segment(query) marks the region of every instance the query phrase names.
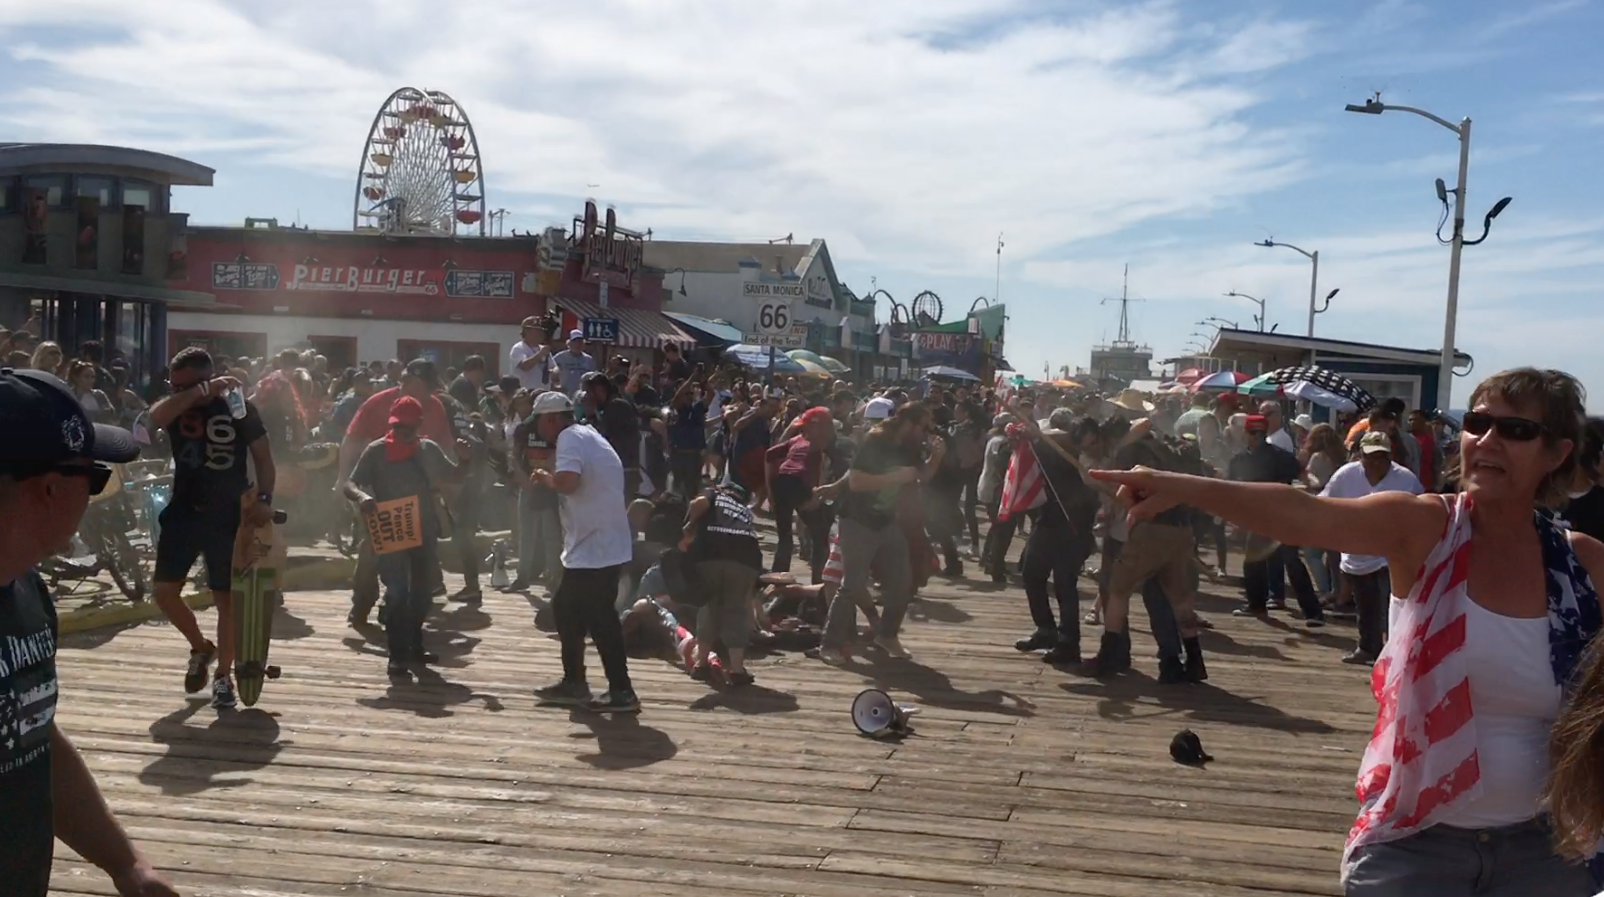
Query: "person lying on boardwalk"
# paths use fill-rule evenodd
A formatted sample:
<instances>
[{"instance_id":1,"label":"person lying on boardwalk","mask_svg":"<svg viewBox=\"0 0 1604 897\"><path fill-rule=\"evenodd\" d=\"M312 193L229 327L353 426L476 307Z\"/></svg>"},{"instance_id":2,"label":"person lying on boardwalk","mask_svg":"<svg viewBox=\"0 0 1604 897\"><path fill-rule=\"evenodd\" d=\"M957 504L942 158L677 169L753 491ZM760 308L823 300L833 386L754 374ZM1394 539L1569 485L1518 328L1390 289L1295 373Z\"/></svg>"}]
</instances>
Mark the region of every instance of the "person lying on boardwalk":
<instances>
[{"instance_id":1,"label":"person lying on boardwalk","mask_svg":"<svg viewBox=\"0 0 1604 897\"><path fill-rule=\"evenodd\" d=\"M1094 472L1094 476L1117 484L1133 519L1145 519L1185 503L1286 544L1321 545L1346 553L1385 556L1392 573L1391 634L1371 675L1379 717L1360 768L1356 791L1362 807L1347 839L1342 871L1347 894L1362 897L1402 895L1532 895L1584 897L1600 889L1588 867L1558 854L1542 794L1549 767L1548 741L1588 644L1602 626L1596 582L1604 573L1604 543L1560 527L1542 507L1565 499L1583 423L1583 389L1565 372L1522 368L1493 375L1473 390L1461 437L1462 493L1424 496L1391 490L1352 500L1315 496L1289 485L1222 481L1143 469ZM1604 690L1595 686L1579 693L1596 716ZM1558 832L1565 844L1576 844L1576 833Z\"/></svg>"},{"instance_id":2,"label":"person lying on boardwalk","mask_svg":"<svg viewBox=\"0 0 1604 897\"><path fill-rule=\"evenodd\" d=\"M135 461L139 450L130 433L109 426L92 424L66 384L46 372L0 370L0 444L0 892L17 897L42 897L49 889L55 838L110 875L119 895L157 897L176 894L139 854L111 812L81 755L54 721L57 699L56 650L57 622L52 597L36 566L54 554L66 552L93 495L101 493L112 475L108 464Z\"/></svg>"}]
</instances>

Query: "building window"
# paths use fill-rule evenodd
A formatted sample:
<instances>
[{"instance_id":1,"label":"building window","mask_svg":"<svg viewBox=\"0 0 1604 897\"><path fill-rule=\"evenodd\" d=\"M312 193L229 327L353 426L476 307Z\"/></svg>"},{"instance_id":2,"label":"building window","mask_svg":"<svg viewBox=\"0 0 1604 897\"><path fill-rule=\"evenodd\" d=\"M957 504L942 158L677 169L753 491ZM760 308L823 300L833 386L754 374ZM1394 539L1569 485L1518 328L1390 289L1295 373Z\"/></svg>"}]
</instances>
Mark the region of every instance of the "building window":
<instances>
[{"instance_id":1,"label":"building window","mask_svg":"<svg viewBox=\"0 0 1604 897\"><path fill-rule=\"evenodd\" d=\"M52 208L61 208L65 206L67 191L67 178L63 176L29 176L24 178L24 187L29 189L40 190L45 193L48 206Z\"/></svg>"},{"instance_id":2,"label":"building window","mask_svg":"<svg viewBox=\"0 0 1604 897\"><path fill-rule=\"evenodd\" d=\"M153 207L157 188L152 184L145 182L133 180L124 180L122 184L121 197L121 204L125 206L138 206L149 211L156 211Z\"/></svg>"},{"instance_id":3,"label":"building window","mask_svg":"<svg viewBox=\"0 0 1604 897\"><path fill-rule=\"evenodd\" d=\"M17 178L9 177L0 177L0 213L7 213L16 212L18 205L18 199L16 193Z\"/></svg>"},{"instance_id":4,"label":"building window","mask_svg":"<svg viewBox=\"0 0 1604 897\"><path fill-rule=\"evenodd\" d=\"M79 176L74 179L74 192L76 197L98 199L101 208L108 208L112 206L114 191L114 182L112 178L93 176Z\"/></svg>"},{"instance_id":5,"label":"building window","mask_svg":"<svg viewBox=\"0 0 1604 897\"><path fill-rule=\"evenodd\" d=\"M397 344L397 357L405 360L424 358L434 362L438 372L443 378L446 368L461 368L465 359L472 355L481 355L485 360L488 375L492 380L499 376L499 364L502 351L498 343L459 342L432 340L400 340Z\"/></svg>"}]
</instances>

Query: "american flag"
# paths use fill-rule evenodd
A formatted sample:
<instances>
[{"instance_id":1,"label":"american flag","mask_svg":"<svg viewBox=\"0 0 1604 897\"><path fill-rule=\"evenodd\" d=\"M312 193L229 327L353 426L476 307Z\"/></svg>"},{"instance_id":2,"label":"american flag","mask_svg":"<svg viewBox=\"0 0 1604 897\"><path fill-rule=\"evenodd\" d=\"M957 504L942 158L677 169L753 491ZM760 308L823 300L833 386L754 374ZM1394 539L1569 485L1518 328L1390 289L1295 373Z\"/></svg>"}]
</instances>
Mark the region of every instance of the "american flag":
<instances>
[{"instance_id":1,"label":"american flag","mask_svg":"<svg viewBox=\"0 0 1604 897\"><path fill-rule=\"evenodd\" d=\"M1444 535L1423 564L1419 579L1399 609L1389 639L1373 669L1370 685L1378 704L1377 719L1359 770L1356 793L1362 807L1347 839L1343 870L1356 847L1401 838L1439 822L1445 810L1480 794L1480 769L1468 673L1461 653L1467 632L1465 610L1471 529L1468 497L1461 494L1448 505L1450 519Z\"/></svg>"},{"instance_id":2,"label":"american flag","mask_svg":"<svg viewBox=\"0 0 1604 897\"><path fill-rule=\"evenodd\" d=\"M1042 474L1040 465L1030 441L1021 437L1022 427L1013 423L1006 432L1015 445L1004 479L998 514L999 520L1007 521L1016 514L1041 506L1045 501L1046 484Z\"/></svg>"}]
</instances>

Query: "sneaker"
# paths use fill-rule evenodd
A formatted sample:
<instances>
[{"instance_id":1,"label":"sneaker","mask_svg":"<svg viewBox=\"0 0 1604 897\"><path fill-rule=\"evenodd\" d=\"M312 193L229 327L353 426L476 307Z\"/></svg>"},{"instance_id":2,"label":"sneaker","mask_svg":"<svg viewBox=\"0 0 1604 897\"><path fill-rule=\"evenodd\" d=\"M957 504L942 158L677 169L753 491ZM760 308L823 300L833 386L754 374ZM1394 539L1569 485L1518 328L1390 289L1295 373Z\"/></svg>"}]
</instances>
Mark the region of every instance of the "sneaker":
<instances>
[{"instance_id":1,"label":"sneaker","mask_svg":"<svg viewBox=\"0 0 1604 897\"><path fill-rule=\"evenodd\" d=\"M1281 612L1287 610L1288 606L1284 599L1277 598L1273 598L1268 601L1267 606L1269 610Z\"/></svg>"},{"instance_id":2,"label":"sneaker","mask_svg":"<svg viewBox=\"0 0 1604 897\"><path fill-rule=\"evenodd\" d=\"M1376 657L1361 649L1357 649L1341 657L1341 662L1353 665L1361 665L1372 666L1376 661Z\"/></svg>"},{"instance_id":3,"label":"sneaker","mask_svg":"<svg viewBox=\"0 0 1604 897\"><path fill-rule=\"evenodd\" d=\"M199 651L191 651L184 680L184 688L186 693L193 694L201 691L205 686L208 675L208 669L215 655L216 648L214 644L208 642L206 647Z\"/></svg>"},{"instance_id":4,"label":"sneaker","mask_svg":"<svg viewBox=\"0 0 1604 897\"><path fill-rule=\"evenodd\" d=\"M236 698L232 684L227 676L218 676L213 680L211 706L216 709L231 709L237 706Z\"/></svg>"},{"instance_id":5,"label":"sneaker","mask_svg":"<svg viewBox=\"0 0 1604 897\"><path fill-rule=\"evenodd\" d=\"M551 706L581 706L592 700L592 693L587 683L562 680L555 684L534 690L538 705Z\"/></svg>"},{"instance_id":6,"label":"sneaker","mask_svg":"<svg viewBox=\"0 0 1604 897\"><path fill-rule=\"evenodd\" d=\"M1305 620L1304 624L1307 629L1318 629L1322 628L1326 625L1326 621L1322 618L1312 618Z\"/></svg>"},{"instance_id":7,"label":"sneaker","mask_svg":"<svg viewBox=\"0 0 1604 897\"><path fill-rule=\"evenodd\" d=\"M529 580L520 577L516 579L501 591L508 592L517 592L529 590L531 584Z\"/></svg>"},{"instance_id":8,"label":"sneaker","mask_svg":"<svg viewBox=\"0 0 1604 897\"><path fill-rule=\"evenodd\" d=\"M1256 609L1249 607L1244 608L1237 608L1232 611L1232 616L1248 618L1268 619L1270 612L1266 609Z\"/></svg>"},{"instance_id":9,"label":"sneaker","mask_svg":"<svg viewBox=\"0 0 1604 897\"><path fill-rule=\"evenodd\" d=\"M752 685L755 681L755 677L748 672L744 671L737 673L727 673L725 679L727 685L733 687L738 687Z\"/></svg>"},{"instance_id":10,"label":"sneaker","mask_svg":"<svg viewBox=\"0 0 1604 897\"><path fill-rule=\"evenodd\" d=\"M819 660L829 666L836 667L843 667L851 661L851 656L849 651L845 649L835 649L823 647L809 648L804 652L807 657Z\"/></svg>"},{"instance_id":11,"label":"sneaker","mask_svg":"<svg viewBox=\"0 0 1604 897\"><path fill-rule=\"evenodd\" d=\"M632 689L620 692L610 691L597 698L591 700L585 704L586 708L594 712L603 713L638 713L640 709L640 702Z\"/></svg>"},{"instance_id":12,"label":"sneaker","mask_svg":"<svg viewBox=\"0 0 1604 897\"><path fill-rule=\"evenodd\" d=\"M892 659L909 659L912 655L901 644L899 638L893 637L876 637L874 643Z\"/></svg>"},{"instance_id":13,"label":"sneaker","mask_svg":"<svg viewBox=\"0 0 1604 897\"><path fill-rule=\"evenodd\" d=\"M405 663L397 661L388 661L386 668L387 676L393 679L400 678L409 678L410 671Z\"/></svg>"},{"instance_id":14,"label":"sneaker","mask_svg":"<svg viewBox=\"0 0 1604 897\"><path fill-rule=\"evenodd\" d=\"M451 596L451 600L464 603L477 603L482 601L483 594L480 588L476 585L470 585L457 592Z\"/></svg>"},{"instance_id":15,"label":"sneaker","mask_svg":"<svg viewBox=\"0 0 1604 897\"><path fill-rule=\"evenodd\" d=\"M421 651L413 657L414 662L425 665L431 665L438 664L440 660L439 654L427 651Z\"/></svg>"}]
</instances>

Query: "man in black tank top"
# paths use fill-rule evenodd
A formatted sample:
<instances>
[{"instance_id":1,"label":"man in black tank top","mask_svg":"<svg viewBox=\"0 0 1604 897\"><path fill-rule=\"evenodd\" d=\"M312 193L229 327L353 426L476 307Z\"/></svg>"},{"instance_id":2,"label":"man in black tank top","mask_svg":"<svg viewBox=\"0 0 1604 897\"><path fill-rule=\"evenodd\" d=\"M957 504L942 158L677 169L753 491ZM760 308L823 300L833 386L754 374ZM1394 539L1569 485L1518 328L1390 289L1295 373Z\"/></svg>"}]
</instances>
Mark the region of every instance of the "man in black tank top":
<instances>
[{"instance_id":1,"label":"man in black tank top","mask_svg":"<svg viewBox=\"0 0 1604 897\"><path fill-rule=\"evenodd\" d=\"M747 601L755 594L757 579L762 570L762 556L746 491L738 486L712 486L689 504L679 547L695 565L697 580L707 599L697 615L696 635L700 646L709 646L721 640L727 650L726 679L729 685L748 685L754 680L744 667L745 652L750 640L750 618ZM691 676L706 681L711 675L705 647Z\"/></svg>"}]
</instances>

